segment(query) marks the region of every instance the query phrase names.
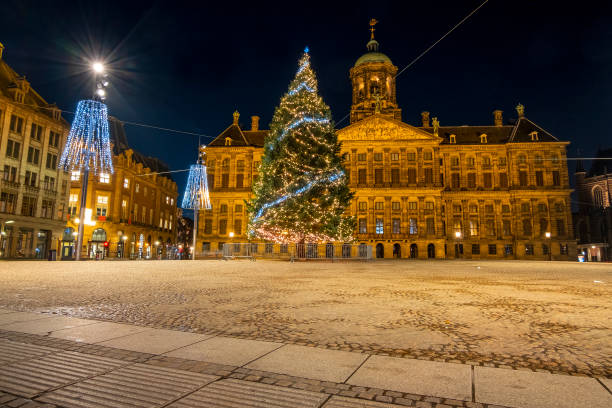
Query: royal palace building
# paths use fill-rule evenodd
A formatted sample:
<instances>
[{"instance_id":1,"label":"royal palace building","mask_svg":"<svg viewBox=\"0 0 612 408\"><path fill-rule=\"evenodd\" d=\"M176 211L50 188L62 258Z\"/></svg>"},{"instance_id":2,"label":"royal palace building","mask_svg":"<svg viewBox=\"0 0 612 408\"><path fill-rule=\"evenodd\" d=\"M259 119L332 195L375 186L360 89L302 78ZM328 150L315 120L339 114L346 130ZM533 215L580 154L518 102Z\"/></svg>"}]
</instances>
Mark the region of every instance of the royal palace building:
<instances>
[{"instance_id":1,"label":"royal palace building","mask_svg":"<svg viewBox=\"0 0 612 408\"><path fill-rule=\"evenodd\" d=\"M26 78L16 73L3 59L4 47L0 43L0 169L1 173L0 182L0 258L46 258L59 248L68 208L68 175L58 169L59 158L69 130L69 124L61 117L60 110L53 104L48 104L30 85Z\"/></svg>"},{"instance_id":2,"label":"royal palace building","mask_svg":"<svg viewBox=\"0 0 612 408\"><path fill-rule=\"evenodd\" d=\"M109 122L110 136L114 170L113 174L101 173L97 175L90 173L87 194L87 205L84 218L85 222L82 257L100 259L107 257L120 258L154 258L165 257L173 251L176 243L177 201L177 186L168 173L168 167L158 159L146 156L130 148L122 121L110 117ZM81 172L75 171L70 174L70 187L68 213L68 220L62 239L62 259L73 259L80 212Z\"/></svg>"},{"instance_id":3,"label":"royal palace building","mask_svg":"<svg viewBox=\"0 0 612 408\"><path fill-rule=\"evenodd\" d=\"M576 243L573 234L566 149L569 142L561 141L526 117L523 105L517 106L515 119L504 122L502 111L495 109L491 126L441 126L437 118L424 111L418 126L402 122L402 112L397 103L395 76L398 69L387 56L379 51L379 43L372 38L367 45L368 52L359 58L350 70L352 101L349 125L336 131L346 157L345 167L354 196L350 211L357 221L356 242L372 245L378 258L557 259L575 259ZM247 242L246 227L248 220L245 203L250 198L252 184L256 178L267 131L259 129L257 116L253 117L250 129L242 129L237 111L233 123L202 151L208 170L212 209L199 213L198 250L217 251L227 242Z\"/></svg>"}]
</instances>

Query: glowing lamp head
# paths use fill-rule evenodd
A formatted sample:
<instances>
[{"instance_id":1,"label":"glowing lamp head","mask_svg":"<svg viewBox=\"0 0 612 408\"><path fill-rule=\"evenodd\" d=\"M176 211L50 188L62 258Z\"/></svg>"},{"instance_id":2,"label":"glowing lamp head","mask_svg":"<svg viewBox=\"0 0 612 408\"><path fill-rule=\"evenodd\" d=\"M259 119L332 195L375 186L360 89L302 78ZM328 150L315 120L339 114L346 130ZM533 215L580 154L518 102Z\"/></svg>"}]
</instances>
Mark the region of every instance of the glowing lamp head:
<instances>
[{"instance_id":1,"label":"glowing lamp head","mask_svg":"<svg viewBox=\"0 0 612 408\"><path fill-rule=\"evenodd\" d=\"M124 241L126 241L128 237L124 235L124 237L123 235L121 239Z\"/></svg>"},{"instance_id":2,"label":"glowing lamp head","mask_svg":"<svg viewBox=\"0 0 612 408\"><path fill-rule=\"evenodd\" d=\"M460 238L461 237L461 233L460 231L456 231L455 234L456 238Z\"/></svg>"},{"instance_id":3,"label":"glowing lamp head","mask_svg":"<svg viewBox=\"0 0 612 408\"><path fill-rule=\"evenodd\" d=\"M92 69L93 69L95 73L103 73L104 71L104 65L100 62L94 62L92 65Z\"/></svg>"},{"instance_id":4,"label":"glowing lamp head","mask_svg":"<svg viewBox=\"0 0 612 408\"><path fill-rule=\"evenodd\" d=\"M100 97L104 97L105 95L105 90L100 88L96 90L96 94Z\"/></svg>"},{"instance_id":5,"label":"glowing lamp head","mask_svg":"<svg viewBox=\"0 0 612 408\"><path fill-rule=\"evenodd\" d=\"M550 232L546 232L545 234L546 238L550 238L551 237L551 233Z\"/></svg>"},{"instance_id":6,"label":"glowing lamp head","mask_svg":"<svg viewBox=\"0 0 612 408\"><path fill-rule=\"evenodd\" d=\"M15 222L14 220L9 220L4 223L6 224L11 224Z\"/></svg>"},{"instance_id":7,"label":"glowing lamp head","mask_svg":"<svg viewBox=\"0 0 612 408\"><path fill-rule=\"evenodd\" d=\"M157 246L161 243L159 241L155 241L155 245Z\"/></svg>"},{"instance_id":8,"label":"glowing lamp head","mask_svg":"<svg viewBox=\"0 0 612 408\"><path fill-rule=\"evenodd\" d=\"M230 238L233 238L235 234L233 233L235 232L230 232L229 235Z\"/></svg>"}]
</instances>

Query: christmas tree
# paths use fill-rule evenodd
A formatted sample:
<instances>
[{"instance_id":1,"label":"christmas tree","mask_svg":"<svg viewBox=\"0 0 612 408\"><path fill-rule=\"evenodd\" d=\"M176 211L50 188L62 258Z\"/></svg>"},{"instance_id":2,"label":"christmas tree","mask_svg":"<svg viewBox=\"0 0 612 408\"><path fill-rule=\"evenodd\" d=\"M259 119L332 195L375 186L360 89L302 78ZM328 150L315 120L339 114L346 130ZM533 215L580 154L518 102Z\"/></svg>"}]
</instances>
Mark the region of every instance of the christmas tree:
<instances>
[{"instance_id":1,"label":"christmas tree","mask_svg":"<svg viewBox=\"0 0 612 408\"><path fill-rule=\"evenodd\" d=\"M353 195L347 185L348 181L343 169L339 143L335 134L330 109L318 94L316 78L311 66L307 48L300 60L297 73L275 111L265 143L259 178L253 187L254 197L249 203L250 219L249 231L255 237L275 242L313 242L350 241L354 230L354 218L345 214Z\"/></svg>"}]
</instances>

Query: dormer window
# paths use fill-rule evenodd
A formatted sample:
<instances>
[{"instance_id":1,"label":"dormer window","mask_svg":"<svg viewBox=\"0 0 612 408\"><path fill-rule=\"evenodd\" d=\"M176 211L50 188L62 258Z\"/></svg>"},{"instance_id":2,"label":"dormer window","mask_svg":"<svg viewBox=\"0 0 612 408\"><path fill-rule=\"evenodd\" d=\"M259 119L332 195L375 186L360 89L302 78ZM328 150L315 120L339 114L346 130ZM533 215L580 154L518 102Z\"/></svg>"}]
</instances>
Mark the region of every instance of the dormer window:
<instances>
[{"instance_id":1,"label":"dormer window","mask_svg":"<svg viewBox=\"0 0 612 408\"><path fill-rule=\"evenodd\" d=\"M528 134L531 136L531 141L538 141L539 139L538 132L536 131L534 131Z\"/></svg>"},{"instance_id":2,"label":"dormer window","mask_svg":"<svg viewBox=\"0 0 612 408\"><path fill-rule=\"evenodd\" d=\"M225 140L225 146L230 146L232 145L232 141L231 137L226 137Z\"/></svg>"},{"instance_id":3,"label":"dormer window","mask_svg":"<svg viewBox=\"0 0 612 408\"><path fill-rule=\"evenodd\" d=\"M451 134L449 138L451 139L449 140L450 144L456 144L456 136L457 135Z\"/></svg>"},{"instance_id":4,"label":"dormer window","mask_svg":"<svg viewBox=\"0 0 612 408\"><path fill-rule=\"evenodd\" d=\"M487 144L487 135L485 134L481 134L480 136L480 140L481 144Z\"/></svg>"}]
</instances>

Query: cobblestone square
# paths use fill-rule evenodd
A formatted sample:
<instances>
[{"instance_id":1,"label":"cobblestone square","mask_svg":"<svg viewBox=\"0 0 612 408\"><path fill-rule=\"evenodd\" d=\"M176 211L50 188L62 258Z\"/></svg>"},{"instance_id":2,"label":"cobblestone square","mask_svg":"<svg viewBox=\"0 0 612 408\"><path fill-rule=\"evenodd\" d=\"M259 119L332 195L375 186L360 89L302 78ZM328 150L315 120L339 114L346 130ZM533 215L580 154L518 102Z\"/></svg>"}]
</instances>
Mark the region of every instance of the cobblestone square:
<instances>
[{"instance_id":1,"label":"cobblestone square","mask_svg":"<svg viewBox=\"0 0 612 408\"><path fill-rule=\"evenodd\" d=\"M566 262L490 261L384 261L357 263L293 263L274 261L209 261L60 262L0 262L0 308L24 311L42 311L77 317L196 332L393 356L580 375L612 378L612 266L608 264L582 264Z\"/></svg>"}]
</instances>

